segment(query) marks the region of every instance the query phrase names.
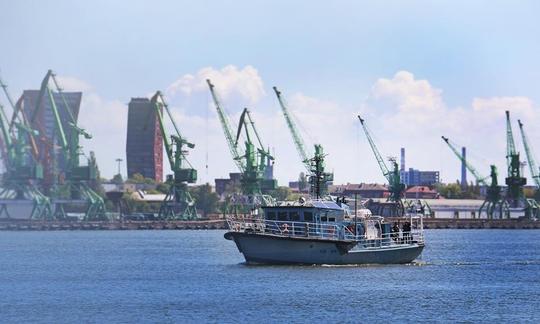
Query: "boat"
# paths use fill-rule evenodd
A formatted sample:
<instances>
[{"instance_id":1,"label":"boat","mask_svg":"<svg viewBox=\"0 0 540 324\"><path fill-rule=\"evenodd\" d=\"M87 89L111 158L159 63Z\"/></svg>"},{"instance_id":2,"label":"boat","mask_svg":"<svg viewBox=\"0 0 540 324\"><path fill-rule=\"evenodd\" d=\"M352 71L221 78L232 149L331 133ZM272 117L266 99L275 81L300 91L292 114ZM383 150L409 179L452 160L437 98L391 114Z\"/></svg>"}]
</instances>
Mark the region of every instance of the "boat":
<instances>
[{"instance_id":1,"label":"boat","mask_svg":"<svg viewBox=\"0 0 540 324\"><path fill-rule=\"evenodd\" d=\"M262 207L263 213L259 216L233 216L226 218L229 228L224 237L235 242L239 252L243 254L247 264L359 265L364 264L401 264L410 263L420 256L424 247L422 214L412 214L397 221L389 221L380 216L372 215L368 209L358 209L353 214L344 199L328 200L306 200L302 198L297 202L281 202L273 206Z\"/></svg>"}]
</instances>

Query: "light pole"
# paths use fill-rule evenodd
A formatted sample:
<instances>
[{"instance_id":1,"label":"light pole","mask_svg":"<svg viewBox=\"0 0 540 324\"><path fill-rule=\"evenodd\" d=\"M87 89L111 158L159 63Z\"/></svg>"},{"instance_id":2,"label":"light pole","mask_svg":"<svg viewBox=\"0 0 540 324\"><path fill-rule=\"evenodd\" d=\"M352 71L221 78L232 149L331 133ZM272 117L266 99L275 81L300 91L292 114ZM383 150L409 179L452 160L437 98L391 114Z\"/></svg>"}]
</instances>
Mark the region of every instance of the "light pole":
<instances>
[{"instance_id":1,"label":"light pole","mask_svg":"<svg viewBox=\"0 0 540 324\"><path fill-rule=\"evenodd\" d=\"M124 160L120 158L117 158L116 161L118 164L118 172L117 174L121 175L121 162Z\"/></svg>"}]
</instances>

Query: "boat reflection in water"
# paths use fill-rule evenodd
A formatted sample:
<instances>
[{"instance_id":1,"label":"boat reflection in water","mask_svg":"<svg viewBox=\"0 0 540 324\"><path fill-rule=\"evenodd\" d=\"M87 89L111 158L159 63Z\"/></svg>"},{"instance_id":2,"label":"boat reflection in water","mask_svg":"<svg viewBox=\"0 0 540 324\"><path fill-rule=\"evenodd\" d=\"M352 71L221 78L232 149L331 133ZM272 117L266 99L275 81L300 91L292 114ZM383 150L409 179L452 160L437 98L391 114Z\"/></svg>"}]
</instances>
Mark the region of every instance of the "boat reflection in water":
<instances>
[{"instance_id":1,"label":"boat reflection in water","mask_svg":"<svg viewBox=\"0 0 540 324\"><path fill-rule=\"evenodd\" d=\"M230 230L225 234L225 238L234 241L248 263L279 264L324 264L337 265L360 264L397 264L410 263L420 255L424 247L424 240L421 215L409 215L402 224L387 221L383 217L371 215L369 210L361 208L354 216L343 200L314 200L306 201L302 199L297 202L283 202L275 206L262 207L264 212L262 217L231 217L227 219Z\"/></svg>"}]
</instances>

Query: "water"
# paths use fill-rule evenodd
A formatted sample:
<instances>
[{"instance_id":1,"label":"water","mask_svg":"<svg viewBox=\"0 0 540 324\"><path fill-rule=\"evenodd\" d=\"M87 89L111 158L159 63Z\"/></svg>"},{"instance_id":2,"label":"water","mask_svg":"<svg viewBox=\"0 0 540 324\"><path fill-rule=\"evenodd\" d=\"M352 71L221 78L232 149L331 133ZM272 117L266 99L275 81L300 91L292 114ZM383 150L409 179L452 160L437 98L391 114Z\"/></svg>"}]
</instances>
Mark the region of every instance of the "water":
<instances>
[{"instance_id":1,"label":"water","mask_svg":"<svg viewBox=\"0 0 540 324\"><path fill-rule=\"evenodd\" d=\"M496 322L540 322L540 231L514 230L427 230L427 246L420 261L413 265L379 266L246 266L233 243L223 239L223 231L150 231L0 232L0 323L37 322L227 322L367 322L409 321Z\"/></svg>"}]
</instances>

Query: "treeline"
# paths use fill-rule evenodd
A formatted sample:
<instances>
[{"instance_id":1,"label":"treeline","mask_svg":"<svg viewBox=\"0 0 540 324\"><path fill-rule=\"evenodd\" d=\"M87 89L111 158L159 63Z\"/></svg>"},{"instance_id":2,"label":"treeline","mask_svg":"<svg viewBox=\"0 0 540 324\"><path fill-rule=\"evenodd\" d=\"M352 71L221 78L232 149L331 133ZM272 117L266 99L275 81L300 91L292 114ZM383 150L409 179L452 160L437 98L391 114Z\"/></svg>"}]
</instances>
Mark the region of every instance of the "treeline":
<instances>
[{"instance_id":1,"label":"treeline","mask_svg":"<svg viewBox=\"0 0 540 324\"><path fill-rule=\"evenodd\" d=\"M435 185L435 188L440 195L445 198L450 199L484 199L485 195L485 192L482 192L480 186L471 182L463 189L459 181L456 181L456 183L444 184L439 184ZM535 198L535 190L531 188L524 188L524 194L526 198Z\"/></svg>"}]
</instances>

